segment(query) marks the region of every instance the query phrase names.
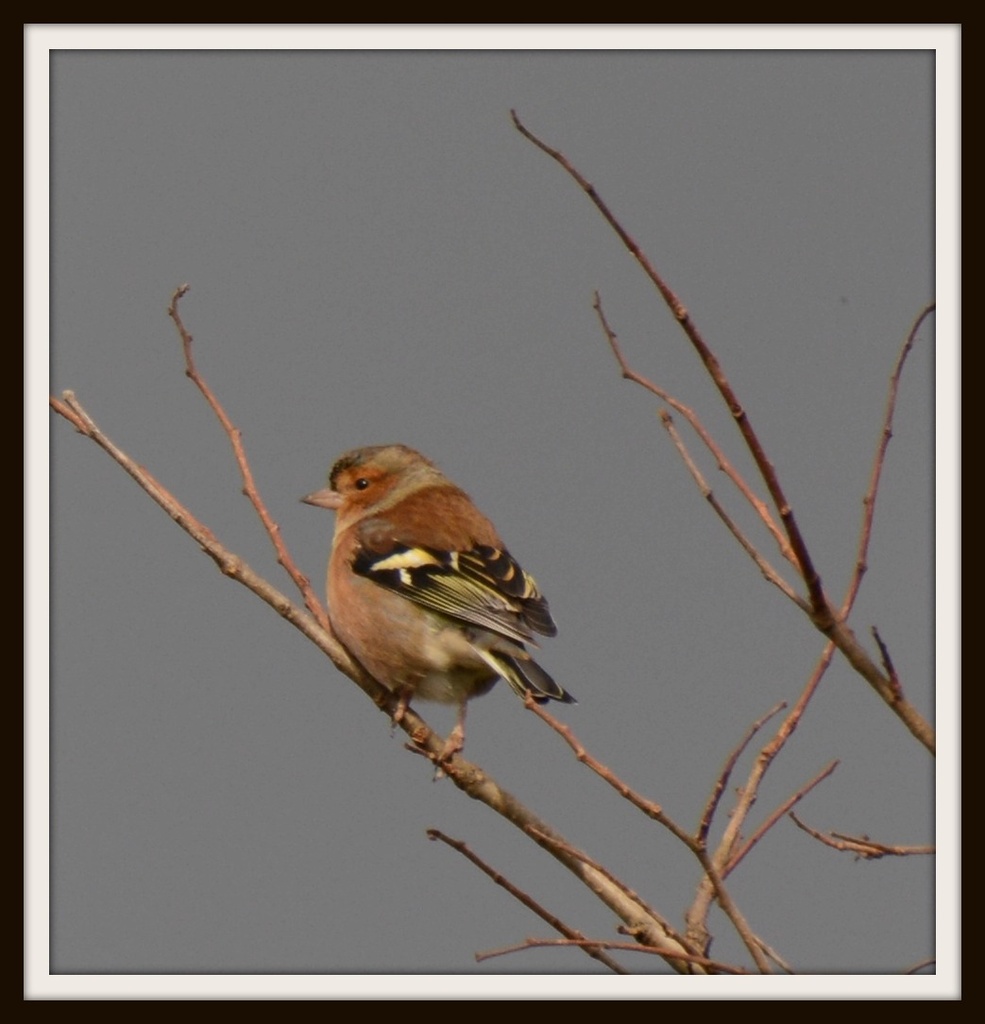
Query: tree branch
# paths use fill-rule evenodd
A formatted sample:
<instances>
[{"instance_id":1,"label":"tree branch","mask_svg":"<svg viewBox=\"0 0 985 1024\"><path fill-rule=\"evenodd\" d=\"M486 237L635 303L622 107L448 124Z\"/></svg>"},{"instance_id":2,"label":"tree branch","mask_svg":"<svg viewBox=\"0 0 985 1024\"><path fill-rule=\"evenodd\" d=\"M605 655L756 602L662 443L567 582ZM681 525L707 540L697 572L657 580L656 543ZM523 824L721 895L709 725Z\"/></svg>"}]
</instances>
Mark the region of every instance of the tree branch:
<instances>
[{"instance_id":1,"label":"tree branch","mask_svg":"<svg viewBox=\"0 0 985 1024\"><path fill-rule=\"evenodd\" d=\"M753 834L749 840L738 850L730 860L723 871L723 875L727 877L773 825L798 802L837 768L839 761L835 760L828 765L810 781L793 794L770 815L766 819Z\"/></svg>"},{"instance_id":2,"label":"tree branch","mask_svg":"<svg viewBox=\"0 0 985 1024\"><path fill-rule=\"evenodd\" d=\"M599 950L596 946L588 944L584 936L545 909L535 900L512 883L504 876L490 867L463 842L453 839L437 829L429 828L426 835L433 841L441 841L461 854L522 904L566 938L583 947L586 953L603 964L615 973L622 974L630 973L626 969ZM484 958L477 954L477 961Z\"/></svg>"},{"instance_id":3,"label":"tree branch","mask_svg":"<svg viewBox=\"0 0 985 1024\"><path fill-rule=\"evenodd\" d=\"M880 437L870 477L870 483L862 502L864 511L856 557L855 570L839 613L840 619L845 619L853 606L864 574L867 570L867 554L871 536L877 495L889 442L892 436L892 426L899 386L905 362L915 342L916 336L925 319L936 309L936 303L931 303L918 314L903 345L891 376Z\"/></svg>"},{"instance_id":4,"label":"tree branch","mask_svg":"<svg viewBox=\"0 0 985 1024\"><path fill-rule=\"evenodd\" d=\"M903 695L900 687L887 678L828 600L790 503L743 406L739 401L717 358L700 333L684 305L657 272L639 245L628 233L592 186L561 152L547 145L522 124L515 110L510 110L513 123L520 133L559 164L587 195L636 260L662 297L697 353L732 416L765 484L784 529L794 560L807 591L809 618L816 628L832 641L853 667L873 688L916 738L931 752L935 752L935 734L932 726ZM624 375L640 382L639 375L629 374L617 346L613 345ZM929 310L929 306L914 324L911 338ZM612 345L614 336L608 329L607 336Z\"/></svg>"},{"instance_id":5,"label":"tree branch","mask_svg":"<svg viewBox=\"0 0 985 1024\"><path fill-rule=\"evenodd\" d=\"M668 816L660 806L637 793L606 766L591 755L574 735L573 731L528 698L525 705L564 738L579 760L594 771L636 808L666 828L695 855L705 872L704 880L733 924L762 973L769 973L769 965L762 951L762 943L752 932L747 922L725 888L723 878L716 863L710 858L703 842L691 835Z\"/></svg>"},{"instance_id":6,"label":"tree branch","mask_svg":"<svg viewBox=\"0 0 985 1024\"><path fill-rule=\"evenodd\" d=\"M861 859L879 859L885 856L896 856L931 855L936 853L936 847L932 845L907 846L882 844L870 839L866 836L850 836L832 831L824 834L808 826L791 811L789 816L799 828L824 844L837 850L851 852Z\"/></svg>"}]
</instances>

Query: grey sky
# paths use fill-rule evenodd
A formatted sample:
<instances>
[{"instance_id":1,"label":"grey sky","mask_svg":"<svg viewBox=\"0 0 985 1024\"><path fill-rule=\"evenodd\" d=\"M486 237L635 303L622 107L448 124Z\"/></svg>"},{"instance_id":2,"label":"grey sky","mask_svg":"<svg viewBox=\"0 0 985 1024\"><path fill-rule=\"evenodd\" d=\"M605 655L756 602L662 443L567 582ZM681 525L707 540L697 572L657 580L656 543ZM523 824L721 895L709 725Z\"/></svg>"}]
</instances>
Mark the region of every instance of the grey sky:
<instances>
[{"instance_id":1,"label":"grey sky","mask_svg":"<svg viewBox=\"0 0 985 1024\"><path fill-rule=\"evenodd\" d=\"M244 498L226 440L184 372L166 305L176 284L192 285L182 307L200 366L242 432L257 482L295 557L321 589L333 517L299 503L344 449L397 440L421 449L474 497L548 596L561 633L542 645L542 663L580 702L558 712L593 753L692 828L723 761L751 722L779 700L795 700L824 644L804 617L763 579L705 505L660 426L655 399L620 378L590 305L596 289L633 365L690 404L753 480L733 426L672 317L583 193L510 125L510 107L595 185L689 309L726 369L785 484L828 590L840 598L849 579L889 372L915 316L934 296L934 60L932 51L838 52L173 52L88 51L54 54L51 66L51 393L71 388L102 428L256 569L288 587ZM71 974L462 974L462 994L498 993L505 974L596 974L597 964L573 950L536 950L476 964L473 954L550 933L454 852L424 837L432 825L461 840L585 934L617 939L614 919L533 844L432 774L360 692L280 618L226 579L101 451L51 418L51 972ZM781 822L729 882L752 927L801 972L895 973L935 953L933 858L856 862ZM835 758L841 765L799 808L811 825L904 845L934 842L934 761L839 659L763 788L752 825ZM613 795L501 685L471 706L465 753L679 924L699 871L675 841ZM920 334L904 375L865 580L851 623L868 645L876 624L917 707L934 717L934 320ZM747 963L737 938L718 917L713 956ZM451 712L425 704L419 709L438 730L451 727ZM739 509L721 474L700 459L718 495ZM625 955L630 970L664 972L663 962Z\"/></svg>"}]
</instances>

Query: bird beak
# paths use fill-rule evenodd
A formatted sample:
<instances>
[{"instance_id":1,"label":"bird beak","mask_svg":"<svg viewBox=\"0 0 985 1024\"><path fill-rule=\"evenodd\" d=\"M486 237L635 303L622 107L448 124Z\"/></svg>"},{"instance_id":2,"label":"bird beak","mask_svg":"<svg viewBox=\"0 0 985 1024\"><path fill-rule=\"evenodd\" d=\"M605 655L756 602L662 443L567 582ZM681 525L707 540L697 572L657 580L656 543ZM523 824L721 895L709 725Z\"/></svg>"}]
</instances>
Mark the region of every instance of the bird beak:
<instances>
[{"instance_id":1,"label":"bird beak","mask_svg":"<svg viewBox=\"0 0 985 1024\"><path fill-rule=\"evenodd\" d=\"M342 502L342 496L329 487L312 493L302 498L301 502L322 508L332 510L337 510L340 506Z\"/></svg>"}]
</instances>

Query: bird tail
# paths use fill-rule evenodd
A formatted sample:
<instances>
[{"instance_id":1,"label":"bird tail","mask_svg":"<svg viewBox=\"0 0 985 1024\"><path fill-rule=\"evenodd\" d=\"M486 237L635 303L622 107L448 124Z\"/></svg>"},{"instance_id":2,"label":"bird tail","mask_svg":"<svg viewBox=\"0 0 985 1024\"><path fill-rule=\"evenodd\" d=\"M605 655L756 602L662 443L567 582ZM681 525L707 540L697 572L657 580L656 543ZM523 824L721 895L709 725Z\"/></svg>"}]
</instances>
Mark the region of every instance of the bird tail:
<instances>
[{"instance_id":1,"label":"bird tail","mask_svg":"<svg viewBox=\"0 0 985 1024\"><path fill-rule=\"evenodd\" d=\"M550 700L556 700L565 703L577 703L574 697L565 691L525 650L518 648L516 653L507 653L497 650L478 650L480 655L511 687L523 699L528 692L537 703L545 703Z\"/></svg>"}]
</instances>

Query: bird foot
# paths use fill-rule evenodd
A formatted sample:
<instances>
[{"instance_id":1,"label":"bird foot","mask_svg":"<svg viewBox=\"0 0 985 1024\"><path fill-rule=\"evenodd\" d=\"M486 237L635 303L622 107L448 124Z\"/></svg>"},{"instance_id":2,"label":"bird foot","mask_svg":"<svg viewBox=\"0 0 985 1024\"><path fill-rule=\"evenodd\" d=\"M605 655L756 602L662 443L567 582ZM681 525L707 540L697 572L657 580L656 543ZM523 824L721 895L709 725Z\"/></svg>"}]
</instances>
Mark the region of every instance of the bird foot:
<instances>
[{"instance_id":1,"label":"bird foot","mask_svg":"<svg viewBox=\"0 0 985 1024\"><path fill-rule=\"evenodd\" d=\"M447 762L453 756L464 748L464 731L456 726L446 739L440 752L437 757L439 763Z\"/></svg>"},{"instance_id":2,"label":"bird foot","mask_svg":"<svg viewBox=\"0 0 985 1024\"><path fill-rule=\"evenodd\" d=\"M412 694L410 690L401 690L399 694L398 703L391 720L391 734L401 723L407 712Z\"/></svg>"},{"instance_id":3,"label":"bird foot","mask_svg":"<svg viewBox=\"0 0 985 1024\"><path fill-rule=\"evenodd\" d=\"M459 753L464 747L464 714L460 713L459 720L446 739L441 749L434 758L436 769L434 782L446 775L443 768L455 754Z\"/></svg>"}]
</instances>

